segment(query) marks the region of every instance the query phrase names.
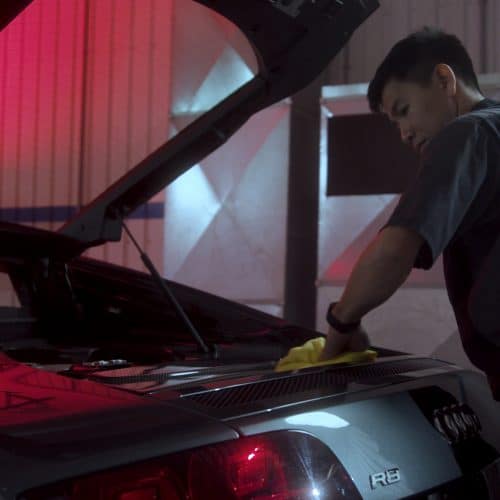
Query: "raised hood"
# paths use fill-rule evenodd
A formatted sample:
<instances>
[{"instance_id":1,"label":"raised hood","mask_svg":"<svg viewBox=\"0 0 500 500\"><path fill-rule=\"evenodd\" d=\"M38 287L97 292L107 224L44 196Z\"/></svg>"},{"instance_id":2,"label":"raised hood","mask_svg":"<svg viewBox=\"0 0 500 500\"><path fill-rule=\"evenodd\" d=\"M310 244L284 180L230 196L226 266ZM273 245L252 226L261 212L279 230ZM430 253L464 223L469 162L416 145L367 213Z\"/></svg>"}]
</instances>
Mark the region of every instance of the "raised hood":
<instances>
[{"instance_id":1,"label":"raised hood","mask_svg":"<svg viewBox=\"0 0 500 500\"><path fill-rule=\"evenodd\" d=\"M0 7L0 31L4 29L8 24L24 10L33 0L2 0Z\"/></svg>"},{"instance_id":2,"label":"raised hood","mask_svg":"<svg viewBox=\"0 0 500 500\"><path fill-rule=\"evenodd\" d=\"M256 112L298 91L312 82L346 43L354 31L379 5L378 0L217 0L194 0L218 12L239 27L251 43L258 62L258 72L255 77L147 157L83 209L59 230L62 234L78 239L84 248L120 239L122 230L121 220L221 145Z\"/></svg>"}]
</instances>

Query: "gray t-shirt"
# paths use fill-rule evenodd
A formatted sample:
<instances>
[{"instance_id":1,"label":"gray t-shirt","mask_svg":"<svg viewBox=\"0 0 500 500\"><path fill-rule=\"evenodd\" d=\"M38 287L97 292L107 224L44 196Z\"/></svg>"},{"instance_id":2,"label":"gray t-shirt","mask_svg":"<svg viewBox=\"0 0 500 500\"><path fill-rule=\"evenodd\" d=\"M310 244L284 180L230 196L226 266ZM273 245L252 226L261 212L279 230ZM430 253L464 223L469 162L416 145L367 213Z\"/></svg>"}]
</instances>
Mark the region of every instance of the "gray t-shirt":
<instances>
[{"instance_id":1,"label":"gray t-shirt","mask_svg":"<svg viewBox=\"0 0 500 500\"><path fill-rule=\"evenodd\" d=\"M448 294L456 316L464 347L472 362L488 373L500 373L500 103L485 98L469 113L456 118L429 142L423 156L416 180L402 196L387 225L405 227L413 230L422 236L425 242L421 248L415 262L415 267L429 269L442 252ZM487 336L483 335L482 323L487 316ZM499 295L496 307L492 297L495 293ZM471 299L474 303L471 310Z\"/></svg>"}]
</instances>

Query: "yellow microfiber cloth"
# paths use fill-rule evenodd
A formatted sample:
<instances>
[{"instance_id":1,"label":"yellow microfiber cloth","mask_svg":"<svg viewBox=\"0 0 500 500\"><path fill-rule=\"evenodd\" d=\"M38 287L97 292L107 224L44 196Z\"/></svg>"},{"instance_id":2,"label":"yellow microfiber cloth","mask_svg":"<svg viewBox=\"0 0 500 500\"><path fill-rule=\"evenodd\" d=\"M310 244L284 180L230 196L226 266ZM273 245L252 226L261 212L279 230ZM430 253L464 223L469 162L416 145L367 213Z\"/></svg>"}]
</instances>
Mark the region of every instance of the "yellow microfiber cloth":
<instances>
[{"instance_id":1,"label":"yellow microfiber cloth","mask_svg":"<svg viewBox=\"0 0 500 500\"><path fill-rule=\"evenodd\" d=\"M322 366L339 363L361 362L374 360L377 356L376 351L368 350L357 352L352 351L343 353L333 358L323 361L318 361L318 358L324 347L325 341L325 337L319 337L308 340L301 346L291 348L286 356L280 359L275 367L275 371L279 372L283 371L294 370L302 368Z\"/></svg>"}]
</instances>

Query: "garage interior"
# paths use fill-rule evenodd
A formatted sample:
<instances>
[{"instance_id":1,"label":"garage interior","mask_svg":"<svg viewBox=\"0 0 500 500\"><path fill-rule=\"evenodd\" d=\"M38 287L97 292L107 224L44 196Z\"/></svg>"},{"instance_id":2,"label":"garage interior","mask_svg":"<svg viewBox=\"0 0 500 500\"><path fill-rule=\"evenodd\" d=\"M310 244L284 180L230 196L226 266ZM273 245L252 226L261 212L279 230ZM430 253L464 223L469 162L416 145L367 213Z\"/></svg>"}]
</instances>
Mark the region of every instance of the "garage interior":
<instances>
[{"instance_id":1,"label":"garage interior","mask_svg":"<svg viewBox=\"0 0 500 500\"><path fill-rule=\"evenodd\" d=\"M500 7L497 0L384 0L379 10L355 32L349 43L309 88L254 115L226 144L183 175L128 218L131 231L165 277L246 304L325 333L324 313L329 302L338 298L357 256L386 220L397 199L397 188L376 188L369 166L360 165L360 191L351 185L329 187L329 155L335 127L328 128L334 118L366 119L366 85L388 48L406 34L427 24L455 33L469 50L486 95L500 98L500 60L498 56ZM55 230L68 218L155 149L250 78L257 71L253 50L237 28L211 10L188 0L36 0L0 34L0 219ZM374 345L444 359L472 368L463 352L438 263L431 272L413 272L405 286L383 306L366 317L365 324ZM87 251L90 257L142 270L143 265L129 238ZM2 303L10 305L15 298L6 281L1 290ZM356 148L356 137L345 148ZM358 145L370 149L369 140Z\"/></svg>"}]
</instances>

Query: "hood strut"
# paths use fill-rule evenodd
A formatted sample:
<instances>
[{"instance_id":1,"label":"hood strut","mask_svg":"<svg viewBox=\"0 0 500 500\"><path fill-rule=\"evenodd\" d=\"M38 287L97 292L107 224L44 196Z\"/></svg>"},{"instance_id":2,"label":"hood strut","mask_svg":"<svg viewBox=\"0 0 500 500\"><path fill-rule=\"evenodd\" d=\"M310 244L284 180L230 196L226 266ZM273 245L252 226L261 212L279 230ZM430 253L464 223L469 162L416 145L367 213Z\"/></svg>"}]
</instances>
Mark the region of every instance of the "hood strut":
<instances>
[{"instance_id":1,"label":"hood strut","mask_svg":"<svg viewBox=\"0 0 500 500\"><path fill-rule=\"evenodd\" d=\"M207 346L196 329L168 286L160 275L149 257L141 248L135 239L123 220L121 221L123 228L140 254L141 259L145 266L149 271L154 280L167 299L169 303L173 306L175 311L181 320L198 344L200 349L203 353L208 354L209 350Z\"/></svg>"}]
</instances>

